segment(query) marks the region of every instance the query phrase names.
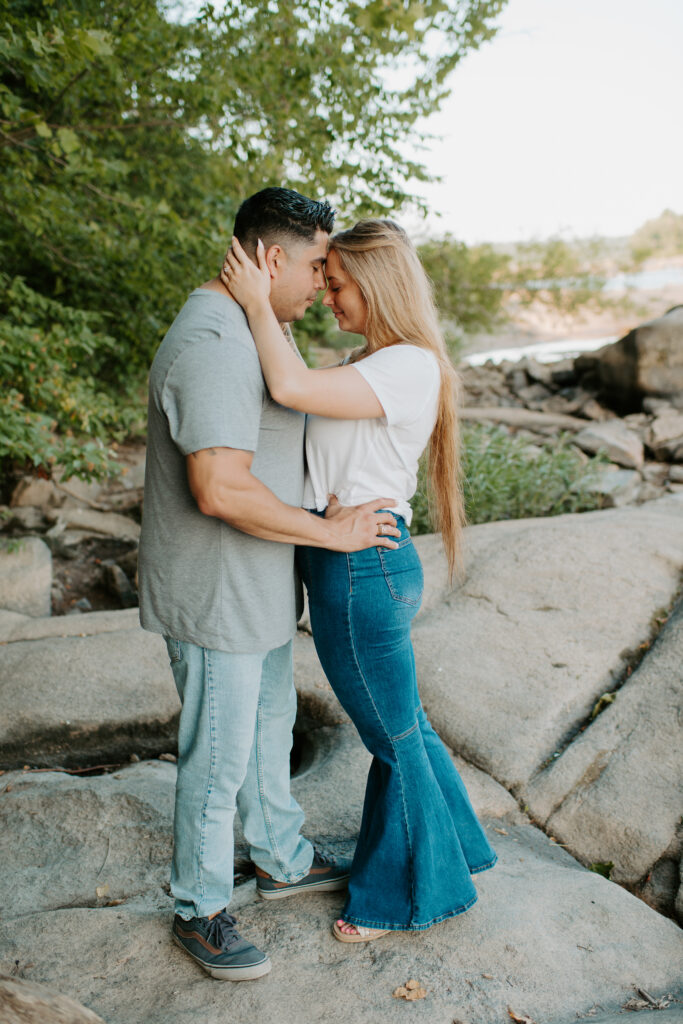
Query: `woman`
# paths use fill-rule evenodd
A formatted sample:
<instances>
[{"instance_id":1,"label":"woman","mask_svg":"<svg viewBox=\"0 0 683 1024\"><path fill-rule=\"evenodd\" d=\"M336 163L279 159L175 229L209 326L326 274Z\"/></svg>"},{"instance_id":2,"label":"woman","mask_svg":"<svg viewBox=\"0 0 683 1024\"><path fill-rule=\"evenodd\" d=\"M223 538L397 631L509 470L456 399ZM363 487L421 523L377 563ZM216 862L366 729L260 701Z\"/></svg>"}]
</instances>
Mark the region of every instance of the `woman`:
<instances>
[{"instance_id":1,"label":"woman","mask_svg":"<svg viewBox=\"0 0 683 1024\"><path fill-rule=\"evenodd\" d=\"M422 568L408 531L419 457L429 443L430 478L451 576L456 566L463 513L458 474L454 372L446 352L428 282L415 250L402 229L389 220L367 220L332 238L326 265L328 288L323 301L333 312L342 330L363 335L367 341L347 364L322 371L308 369L289 344L269 305L270 273L262 242L257 251L258 269L234 240L224 268L224 281L247 314L271 396L278 402L309 414L306 436L307 473L304 506L321 514L334 514L333 494L341 505L355 505L379 496L392 496L400 536L397 549L375 548L348 555L315 548L299 549L299 565L308 593L313 635L321 664L335 692L373 757L345 908L332 929L340 942L368 941L393 930L421 930L469 908L477 897L470 875L493 866L496 858L473 811L461 778L420 706L410 628L422 598Z\"/></svg>"}]
</instances>

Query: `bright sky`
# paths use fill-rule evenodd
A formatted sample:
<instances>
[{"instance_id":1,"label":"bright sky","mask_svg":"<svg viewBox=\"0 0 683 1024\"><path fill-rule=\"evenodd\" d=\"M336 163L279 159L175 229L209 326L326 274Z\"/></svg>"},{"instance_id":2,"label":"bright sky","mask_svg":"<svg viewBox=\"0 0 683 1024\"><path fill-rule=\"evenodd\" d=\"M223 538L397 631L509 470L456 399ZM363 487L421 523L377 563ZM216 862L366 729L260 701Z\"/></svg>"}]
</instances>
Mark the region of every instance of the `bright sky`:
<instances>
[{"instance_id":1,"label":"bright sky","mask_svg":"<svg viewBox=\"0 0 683 1024\"><path fill-rule=\"evenodd\" d=\"M517 240L561 233L566 236L625 235L668 207L683 214L683 59L683 2L677 0L537 0L511 0L499 20L500 30L493 40L464 59L452 76L452 93L441 112L424 125L443 140L431 144L427 165L444 179L441 185L419 186L431 209L443 217L430 216L421 230L433 235L448 231L464 242Z\"/></svg>"}]
</instances>

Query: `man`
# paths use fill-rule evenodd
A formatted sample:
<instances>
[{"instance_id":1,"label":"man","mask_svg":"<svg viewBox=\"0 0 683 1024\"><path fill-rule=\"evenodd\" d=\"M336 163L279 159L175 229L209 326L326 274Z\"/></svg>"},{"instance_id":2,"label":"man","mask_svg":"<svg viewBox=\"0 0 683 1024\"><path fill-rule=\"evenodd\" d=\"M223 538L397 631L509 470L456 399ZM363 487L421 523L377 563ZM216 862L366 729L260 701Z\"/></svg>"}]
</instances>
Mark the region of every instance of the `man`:
<instances>
[{"instance_id":1,"label":"man","mask_svg":"<svg viewBox=\"0 0 683 1024\"><path fill-rule=\"evenodd\" d=\"M214 977L229 980L254 979L270 971L270 959L237 933L235 920L226 910L233 892L233 816L239 811L257 874L257 892L268 900L310 890L330 891L345 887L350 867L321 856L300 833L304 815L289 791L289 757L297 702L292 677L292 642L297 620L293 547L296 543L349 551L377 545L393 546L394 520L377 501L324 519L302 510L304 415L275 404L267 392L246 318L218 277L193 290L162 342L151 368L145 501L140 553L140 608L143 627L164 634L181 703L171 885L175 901L174 940ZM261 237L271 275L271 306L282 324L301 318L325 284L324 265L334 214L327 202L317 202L282 188L268 188L246 200L237 212L234 233L252 257Z\"/></svg>"}]
</instances>

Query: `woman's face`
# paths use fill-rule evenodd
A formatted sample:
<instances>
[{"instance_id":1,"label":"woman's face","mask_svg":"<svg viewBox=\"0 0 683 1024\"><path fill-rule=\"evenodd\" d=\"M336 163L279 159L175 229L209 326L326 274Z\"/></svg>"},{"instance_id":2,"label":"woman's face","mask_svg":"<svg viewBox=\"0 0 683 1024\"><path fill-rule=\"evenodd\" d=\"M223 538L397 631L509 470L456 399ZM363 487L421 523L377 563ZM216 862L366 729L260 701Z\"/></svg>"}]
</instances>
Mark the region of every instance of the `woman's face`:
<instances>
[{"instance_id":1,"label":"woman's face","mask_svg":"<svg viewBox=\"0 0 683 1024\"><path fill-rule=\"evenodd\" d=\"M367 315L367 306L359 287L356 283L342 267L338 255L332 248L328 254L325 269L328 287L323 299L323 304L331 309L337 319L340 329L352 333L364 334Z\"/></svg>"}]
</instances>

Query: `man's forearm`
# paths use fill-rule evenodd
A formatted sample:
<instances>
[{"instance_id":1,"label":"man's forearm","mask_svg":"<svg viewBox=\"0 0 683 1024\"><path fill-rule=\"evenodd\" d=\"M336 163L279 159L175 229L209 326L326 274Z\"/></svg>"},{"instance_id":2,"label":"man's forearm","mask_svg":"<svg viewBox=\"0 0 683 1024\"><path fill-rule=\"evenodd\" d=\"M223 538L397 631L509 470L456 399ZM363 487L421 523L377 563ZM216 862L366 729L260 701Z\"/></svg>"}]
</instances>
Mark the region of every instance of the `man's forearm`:
<instances>
[{"instance_id":1,"label":"man's forearm","mask_svg":"<svg viewBox=\"0 0 683 1024\"><path fill-rule=\"evenodd\" d=\"M216 484L209 503L200 503L200 510L223 520L233 527L253 536L282 543L299 544L318 547L337 548L339 542L338 535L323 518L280 501L271 490L250 472L247 478L236 485Z\"/></svg>"},{"instance_id":2,"label":"man's forearm","mask_svg":"<svg viewBox=\"0 0 683 1024\"><path fill-rule=\"evenodd\" d=\"M395 547L392 537L399 535L393 515L379 510L395 503L390 500L378 499L356 508L342 508L335 503L334 517L322 518L280 501L270 489L251 473L252 454L248 451L223 448L208 448L193 453L187 457L188 485L201 513L221 519L238 530L259 538L284 543L323 547L332 550L350 552L373 546Z\"/></svg>"}]
</instances>

